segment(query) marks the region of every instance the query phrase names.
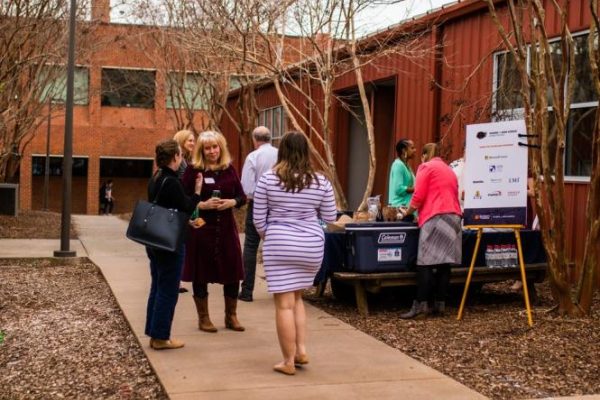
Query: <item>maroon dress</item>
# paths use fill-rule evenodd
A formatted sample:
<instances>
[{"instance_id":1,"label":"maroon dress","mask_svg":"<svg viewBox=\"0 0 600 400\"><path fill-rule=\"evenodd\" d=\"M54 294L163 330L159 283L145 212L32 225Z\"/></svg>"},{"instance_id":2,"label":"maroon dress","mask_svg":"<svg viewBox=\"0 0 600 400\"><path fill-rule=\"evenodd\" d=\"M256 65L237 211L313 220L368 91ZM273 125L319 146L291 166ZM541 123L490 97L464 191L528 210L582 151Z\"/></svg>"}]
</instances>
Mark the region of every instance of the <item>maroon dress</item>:
<instances>
[{"instance_id":1,"label":"maroon dress","mask_svg":"<svg viewBox=\"0 0 600 400\"><path fill-rule=\"evenodd\" d=\"M237 283L244 278L241 249L238 232L232 209L222 211L214 210L199 210L199 216L205 220L206 224L199 229L191 228L186 243L186 252L182 280L188 282L231 284ZM201 201L205 201L211 197L213 190L220 190L222 199L239 199L238 207L246 203L246 198L239 177L231 164L227 169L215 171L210 170L202 171L203 177L203 183L200 196ZM197 174L200 171L189 165L185 171L182 179L186 193L193 193Z\"/></svg>"}]
</instances>

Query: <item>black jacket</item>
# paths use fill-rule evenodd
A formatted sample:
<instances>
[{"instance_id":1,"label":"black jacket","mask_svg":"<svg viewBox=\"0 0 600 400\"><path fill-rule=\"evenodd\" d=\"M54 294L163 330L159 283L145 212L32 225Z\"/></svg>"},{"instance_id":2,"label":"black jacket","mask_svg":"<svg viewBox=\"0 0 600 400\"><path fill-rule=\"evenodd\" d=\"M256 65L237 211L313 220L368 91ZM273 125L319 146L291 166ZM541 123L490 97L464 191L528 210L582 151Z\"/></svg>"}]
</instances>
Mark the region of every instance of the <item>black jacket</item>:
<instances>
[{"instance_id":1,"label":"black jacket","mask_svg":"<svg viewBox=\"0 0 600 400\"><path fill-rule=\"evenodd\" d=\"M183 186L176 172L167 167L161 167L157 173L150 180L148 186L148 201L153 202L158 194L157 204L165 208L176 209L181 212L191 214L200 200L200 196L195 193L188 197L184 192Z\"/></svg>"}]
</instances>

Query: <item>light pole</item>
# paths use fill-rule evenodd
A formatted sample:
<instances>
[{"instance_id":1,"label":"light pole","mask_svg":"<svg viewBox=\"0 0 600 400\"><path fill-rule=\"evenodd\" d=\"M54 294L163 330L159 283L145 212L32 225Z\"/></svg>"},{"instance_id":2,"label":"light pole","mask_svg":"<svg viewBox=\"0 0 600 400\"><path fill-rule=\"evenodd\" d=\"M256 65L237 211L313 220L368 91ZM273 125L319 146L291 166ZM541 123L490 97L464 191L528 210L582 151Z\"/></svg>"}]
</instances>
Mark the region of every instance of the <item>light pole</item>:
<instances>
[{"instance_id":1,"label":"light pole","mask_svg":"<svg viewBox=\"0 0 600 400\"><path fill-rule=\"evenodd\" d=\"M72 257L76 256L76 252L70 250L70 229L71 207L72 171L72 147L73 125L74 75L75 53L76 4L76 0L71 0L70 5L70 11L68 41L67 91L66 99L65 120L64 150L63 163L63 192L62 205L60 250L54 251L54 257Z\"/></svg>"},{"instance_id":2,"label":"light pole","mask_svg":"<svg viewBox=\"0 0 600 400\"><path fill-rule=\"evenodd\" d=\"M48 95L48 114L47 127L46 150L45 164L44 175L44 183L43 194L44 192L43 201L43 210L46 211L48 210L48 203L49 181L50 155L50 146L51 124L51 107L52 97Z\"/></svg>"}]
</instances>

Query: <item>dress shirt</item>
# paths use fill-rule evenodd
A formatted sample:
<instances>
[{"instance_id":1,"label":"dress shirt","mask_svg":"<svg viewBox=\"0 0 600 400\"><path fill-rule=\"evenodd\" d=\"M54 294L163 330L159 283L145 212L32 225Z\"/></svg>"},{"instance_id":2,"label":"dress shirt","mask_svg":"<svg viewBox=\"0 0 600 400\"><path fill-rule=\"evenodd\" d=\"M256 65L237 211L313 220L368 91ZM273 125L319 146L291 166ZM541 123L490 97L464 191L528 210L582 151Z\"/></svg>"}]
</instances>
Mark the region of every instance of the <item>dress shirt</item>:
<instances>
[{"instance_id":1,"label":"dress shirt","mask_svg":"<svg viewBox=\"0 0 600 400\"><path fill-rule=\"evenodd\" d=\"M253 196L257 183L262 175L273 167L277 161L278 150L269 143L265 143L252 152L248 154L243 167L241 180L242 186L247 197L251 199Z\"/></svg>"}]
</instances>

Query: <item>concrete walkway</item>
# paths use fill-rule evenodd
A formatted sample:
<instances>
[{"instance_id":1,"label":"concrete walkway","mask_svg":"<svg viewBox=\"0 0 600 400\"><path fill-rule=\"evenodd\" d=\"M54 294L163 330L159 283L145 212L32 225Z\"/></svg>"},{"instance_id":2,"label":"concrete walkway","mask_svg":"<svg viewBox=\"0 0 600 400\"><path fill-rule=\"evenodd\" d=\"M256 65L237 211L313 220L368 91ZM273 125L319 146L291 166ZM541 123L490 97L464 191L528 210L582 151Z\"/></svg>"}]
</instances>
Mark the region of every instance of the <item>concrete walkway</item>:
<instances>
[{"instance_id":1,"label":"concrete walkway","mask_svg":"<svg viewBox=\"0 0 600 400\"><path fill-rule=\"evenodd\" d=\"M238 317L247 330L241 333L224 329L223 314L224 304L220 285L210 285L209 300L212 320L220 331L214 335L197 330L197 317L190 292L182 294L177 306L172 335L186 342L184 349L171 351L154 351L148 347L148 338L144 336L145 309L150 280L148 262L143 247L125 239L126 222L114 217L92 216L75 216L74 220L77 226L82 247L74 246L80 256L87 256L100 267L124 313L171 399L242 399L246 400L279 398L294 399L442 399L481 399L486 398L435 370L426 366L323 312L307 304L308 322L308 351L311 363L293 376L285 376L272 371L272 365L281 360L274 322L274 310L271 297L266 290L266 282L258 277L254 303L238 302ZM19 245L22 256L36 253L31 242L28 246ZM49 250L43 248L38 256L50 256L58 245L56 240ZM0 257L5 256L6 241L0 239Z\"/></svg>"}]
</instances>

